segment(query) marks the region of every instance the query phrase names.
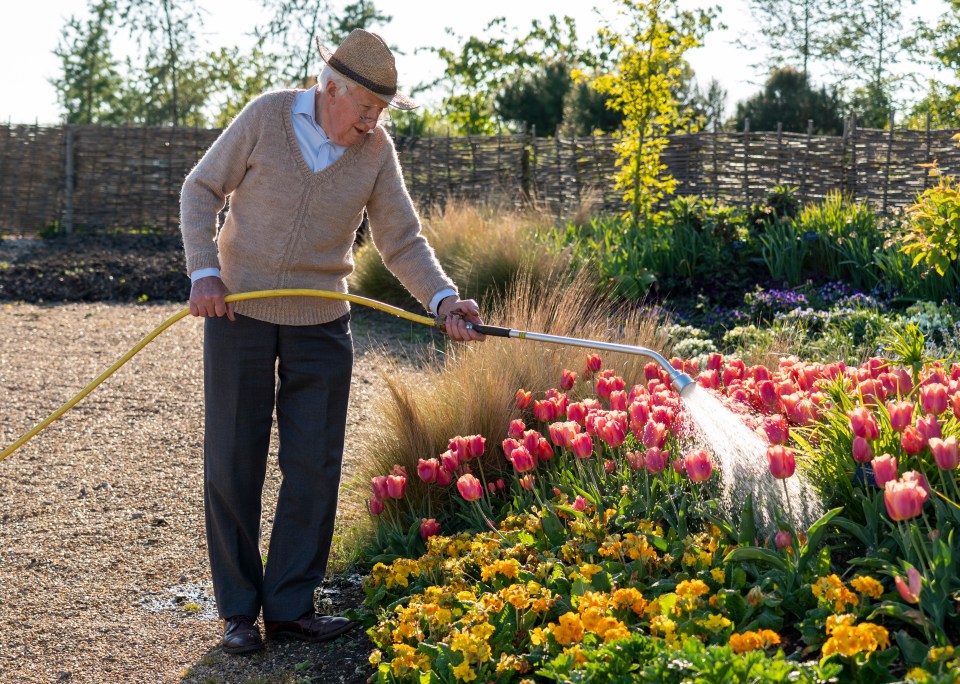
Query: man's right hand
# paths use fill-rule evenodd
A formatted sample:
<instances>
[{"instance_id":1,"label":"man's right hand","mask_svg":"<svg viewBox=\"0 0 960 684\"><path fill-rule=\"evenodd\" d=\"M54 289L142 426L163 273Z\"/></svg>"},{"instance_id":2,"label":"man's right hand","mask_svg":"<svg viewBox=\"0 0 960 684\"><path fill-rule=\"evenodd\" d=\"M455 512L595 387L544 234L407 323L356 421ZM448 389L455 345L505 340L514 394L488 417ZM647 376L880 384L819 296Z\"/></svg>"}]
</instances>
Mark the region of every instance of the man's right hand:
<instances>
[{"instance_id":1,"label":"man's right hand","mask_svg":"<svg viewBox=\"0 0 960 684\"><path fill-rule=\"evenodd\" d=\"M235 303L223 301L230 293L221 279L215 276L207 276L194 281L191 288L189 303L190 313L194 316L207 317L214 316L221 317L226 315L230 321L235 320L234 315Z\"/></svg>"}]
</instances>

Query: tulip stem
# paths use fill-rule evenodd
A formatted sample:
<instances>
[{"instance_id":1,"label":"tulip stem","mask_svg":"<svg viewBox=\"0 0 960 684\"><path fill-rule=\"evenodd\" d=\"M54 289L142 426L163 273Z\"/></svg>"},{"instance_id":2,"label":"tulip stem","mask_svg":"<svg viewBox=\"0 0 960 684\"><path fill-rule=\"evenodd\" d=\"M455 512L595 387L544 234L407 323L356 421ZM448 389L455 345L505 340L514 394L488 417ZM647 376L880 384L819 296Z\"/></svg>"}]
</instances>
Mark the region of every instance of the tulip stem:
<instances>
[{"instance_id":1,"label":"tulip stem","mask_svg":"<svg viewBox=\"0 0 960 684\"><path fill-rule=\"evenodd\" d=\"M783 486L785 498L787 505L788 514L790 518L790 522L794 532L796 532L796 519L794 516L792 509L792 504L787 485L786 478L782 478L781 481Z\"/></svg>"}]
</instances>

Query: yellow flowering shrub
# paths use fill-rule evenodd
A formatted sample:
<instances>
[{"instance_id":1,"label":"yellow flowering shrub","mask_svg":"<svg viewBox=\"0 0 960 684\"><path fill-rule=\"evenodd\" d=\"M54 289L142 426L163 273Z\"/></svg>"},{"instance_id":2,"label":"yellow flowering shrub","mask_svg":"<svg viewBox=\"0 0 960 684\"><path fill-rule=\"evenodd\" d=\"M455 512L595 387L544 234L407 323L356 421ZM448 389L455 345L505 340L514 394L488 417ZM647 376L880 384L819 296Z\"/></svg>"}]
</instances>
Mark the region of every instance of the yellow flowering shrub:
<instances>
[{"instance_id":1,"label":"yellow flowering shrub","mask_svg":"<svg viewBox=\"0 0 960 684\"><path fill-rule=\"evenodd\" d=\"M749 631L742 633L737 633L731 634L729 641L729 645L734 652L739 654L759 649L763 649L780 644L780 638L777 633L767 629L762 629L757 631Z\"/></svg>"}]
</instances>

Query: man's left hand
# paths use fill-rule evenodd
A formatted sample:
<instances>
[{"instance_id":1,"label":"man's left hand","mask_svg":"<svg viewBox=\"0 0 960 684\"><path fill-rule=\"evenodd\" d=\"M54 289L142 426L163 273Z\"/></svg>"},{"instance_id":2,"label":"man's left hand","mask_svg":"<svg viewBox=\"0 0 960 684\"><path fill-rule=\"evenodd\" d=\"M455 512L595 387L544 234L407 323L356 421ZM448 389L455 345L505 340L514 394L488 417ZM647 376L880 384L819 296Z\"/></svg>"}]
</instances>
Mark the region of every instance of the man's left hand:
<instances>
[{"instance_id":1,"label":"man's left hand","mask_svg":"<svg viewBox=\"0 0 960 684\"><path fill-rule=\"evenodd\" d=\"M461 300L455 296L450 296L441 301L438 307L438 316L444 323L447 335L452 339L462 341L481 341L485 339L484 335L466 326L467 323L482 324L482 320L479 316L479 308L475 300Z\"/></svg>"}]
</instances>

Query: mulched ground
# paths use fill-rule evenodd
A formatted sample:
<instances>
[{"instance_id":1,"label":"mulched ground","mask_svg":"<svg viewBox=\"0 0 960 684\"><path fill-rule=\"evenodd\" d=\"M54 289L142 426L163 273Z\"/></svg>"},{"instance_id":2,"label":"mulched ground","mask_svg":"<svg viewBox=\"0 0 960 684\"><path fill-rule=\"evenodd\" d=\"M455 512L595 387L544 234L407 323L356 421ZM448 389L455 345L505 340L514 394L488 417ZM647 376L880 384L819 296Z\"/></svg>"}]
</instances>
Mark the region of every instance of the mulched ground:
<instances>
[{"instance_id":1,"label":"mulched ground","mask_svg":"<svg viewBox=\"0 0 960 684\"><path fill-rule=\"evenodd\" d=\"M0 464L0 681L31 682L344 682L360 684L372 673L366 660L372 646L361 628L329 644L270 643L265 651L247 656L228 656L217 647L222 627L213 610L203 529L201 323L189 317L159 337L73 409ZM3 392L0 444L5 448L77 392L162 321L183 308L186 290L178 239L129 235L44 241L0 240L0 386ZM355 310L353 325L356 353L343 481L357 469L349 449L374 416L369 404L381 386L384 369L417 377L418 355L430 341L423 328L381 313ZM361 603L358 575L331 575L318 595L322 611L334 613ZM364 487L342 487L337 533L340 537L363 510ZM275 435L265 489L264 531L268 534L278 483Z\"/></svg>"}]
</instances>

